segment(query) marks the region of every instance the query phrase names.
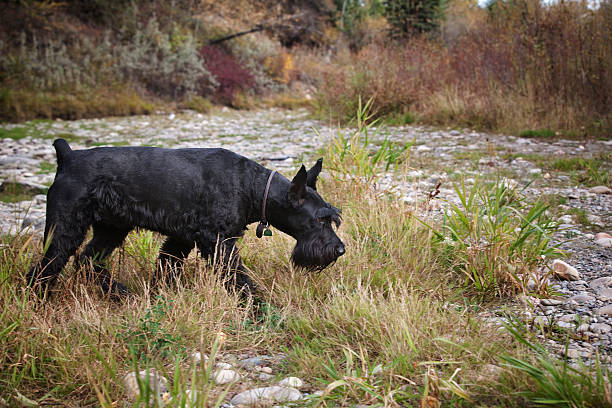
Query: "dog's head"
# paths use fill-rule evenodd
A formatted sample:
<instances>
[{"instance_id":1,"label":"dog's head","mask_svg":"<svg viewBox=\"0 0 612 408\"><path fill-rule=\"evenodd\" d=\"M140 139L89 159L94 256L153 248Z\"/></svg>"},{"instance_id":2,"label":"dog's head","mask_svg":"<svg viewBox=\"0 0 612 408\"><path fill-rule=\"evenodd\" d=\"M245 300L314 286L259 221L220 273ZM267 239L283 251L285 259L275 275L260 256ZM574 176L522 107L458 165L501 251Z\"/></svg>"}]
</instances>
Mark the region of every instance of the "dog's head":
<instances>
[{"instance_id":1,"label":"dog's head","mask_svg":"<svg viewBox=\"0 0 612 408\"><path fill-rule=\"evenodd\" d=\"M297 242L292 254L292 262L297 266L310 270L321 270L334 262L345 253L345 246L337 235L334 229L340 226L341 220L341 211L327 202L318 194L316 186L317 178L322 168L322 159L319 159L313 167L307 171L303 165L292 180L285 197L284 214L276 219L273 225L295 238Z\"/></svg>"}]
</instances>

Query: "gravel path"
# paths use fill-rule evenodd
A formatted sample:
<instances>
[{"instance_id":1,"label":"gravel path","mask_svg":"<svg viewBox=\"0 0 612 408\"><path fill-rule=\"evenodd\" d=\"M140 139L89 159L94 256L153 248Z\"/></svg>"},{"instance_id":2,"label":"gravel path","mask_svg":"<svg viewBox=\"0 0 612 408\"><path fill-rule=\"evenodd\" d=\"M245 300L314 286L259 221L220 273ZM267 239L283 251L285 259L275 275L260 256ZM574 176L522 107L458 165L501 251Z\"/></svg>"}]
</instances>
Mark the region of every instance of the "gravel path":
<instances>
[{"instance_id":1,"label":"gravel path","mask_svg":"<svg viewBox=\"0 0 612 408\"><path fill-rule=\"evenodd\" d=\"M556 207L556 214L562 224L562 231L556 237L570 256L566 261L578 270L580 277L578 281L552 281L553 287L561 296L551 300L523 299L528 305L517 309L534 325L547 325L564 335L543 339L554 350L561 353L569 334L569 357L590 359L598 348L605 358L612 363L612 248L604 246L612 243L596 233L612 233L612 193L604 188L594 190L577 183L576 173L546 171L547 163L556 158L585 158L601 157L609 161L612 141L594 141L586 143L568 140L545 141L456 130L440 130L409 126L379 129L377 138L386 137L400 143L414 143L410 154L415 166L404 182L391 181L391 175L383 177L378 187L393 189L405 202L417 202L442 181L439 198L446 200L457 200L451 185L462 176L468 185L484 174L502 173L520 185L531 183L525 193L529 196L557 196L562 203ZM0 182L4 191L22 191L28 195L25 200L12 203L0 202L0 236L26 228L40 235L44 226L45 190L53 180L55 169L55 152L51 145L53 138L60 137L66 138L74 149L105 145L146 145L170 147L225 147L258 161L267 166L288 174L305 159L317 154L331 138L330 128L323 123L309 119L306 110L288 111L273 109L260 111L238 112L225 109L211 115L204 115L192 112L145 116L68 121L42 121L0 126L0 131L9 138L0 138ZM599 171L610 171L610 162ZM492 315L493 322L500 318Z\"/></svg>"}]
</instances>

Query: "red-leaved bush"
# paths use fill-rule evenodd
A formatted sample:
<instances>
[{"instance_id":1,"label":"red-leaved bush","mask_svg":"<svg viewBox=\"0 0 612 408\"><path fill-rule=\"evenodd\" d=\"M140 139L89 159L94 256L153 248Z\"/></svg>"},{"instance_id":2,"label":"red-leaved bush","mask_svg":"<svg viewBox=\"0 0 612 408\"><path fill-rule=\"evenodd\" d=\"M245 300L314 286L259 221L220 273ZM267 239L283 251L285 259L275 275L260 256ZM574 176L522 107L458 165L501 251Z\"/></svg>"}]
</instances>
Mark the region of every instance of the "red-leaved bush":
<instances>
[{"instance_id":1,"label":"red-leaved bush","mask_svg":"<svg viewBox=\"0 0 612 408\"><path fill-rule=\"evenodd\" d=\"M206 45L200 49L200 54L204 61L204 66L217 82L218 84L214 90L211 99L217 103L227 105L232 105L237 92L246 90L254 87L255 81L251 72L240 64L237 58L220 47Z\"/></svg>"}]
</instances>

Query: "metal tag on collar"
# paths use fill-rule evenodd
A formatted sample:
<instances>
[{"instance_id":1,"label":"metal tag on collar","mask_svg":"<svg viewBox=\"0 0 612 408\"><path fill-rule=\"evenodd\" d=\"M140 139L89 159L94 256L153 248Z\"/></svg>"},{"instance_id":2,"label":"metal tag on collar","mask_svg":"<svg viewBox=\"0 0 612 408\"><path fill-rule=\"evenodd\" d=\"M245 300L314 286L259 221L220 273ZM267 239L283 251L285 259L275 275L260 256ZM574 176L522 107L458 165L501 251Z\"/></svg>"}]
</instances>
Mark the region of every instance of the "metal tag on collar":
<instances>
[{"instance_id":1,"label":"metal tag on collar","mask_svg":"<svg viewBox=\"0 0 612 408\"><path fill-rule=\"evenodd\" d=\"M257 227L256 230L256 235L258 238L262 238L262 236L272 236L272 233L270 229L268 224L264 224L263 222L260 222Z\"/></svg>"}]
</instances>

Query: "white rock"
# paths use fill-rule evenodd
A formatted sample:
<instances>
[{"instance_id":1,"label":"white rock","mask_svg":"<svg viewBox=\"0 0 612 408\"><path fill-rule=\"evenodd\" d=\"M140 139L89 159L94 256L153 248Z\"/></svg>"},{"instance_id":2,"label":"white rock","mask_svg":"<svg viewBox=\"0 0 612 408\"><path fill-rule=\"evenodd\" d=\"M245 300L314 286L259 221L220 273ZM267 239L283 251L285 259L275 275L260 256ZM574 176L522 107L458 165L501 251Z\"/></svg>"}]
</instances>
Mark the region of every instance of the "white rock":
<instances>
[{"instance_id":1,"label":"white rock","mask_svg":"<svg viewBox=\"0 0 612 408\"><path fill-rule=\"evenodd\" d=\"M205 354L203 354L199 352L196 352L191 355L191 357L192 359L195 364L199 364L203 358L205 362L208 361L209 357Z\"/></svg>"},{"instance_id":2,"label":"white rock","mask_svg":"<svg viewBox=\"0 0 612 408\"><path fill-rule=\"evenodd\" d=\"M612 247L612 236L606 233L601 232L596 234L594 238L594 242L599 245L607 248Z\"/></svg>"},{"instance_id":3,"label":"white rock","mask_svg":"<svg viewBox=\"0 0 612 408\"><path fill-rule=\"evenodd\" d=\"M575 281L580 279L580 275L576 269L570 265L563 261L556 258L552 263L552 269L554 274L559 277L566 280Z\"/></svg>"},{"instance_id":4,"label":"white rock","mask_svg":"<svg viewBox=\"0 0 612 408\"><path fill-rule=\"evenodd\" d=\"M215 383L221 385L236 382L240 380L241 376L236 372L232 370L225 369L221 369L216 371L213 375L213 379Z\"/></svg>"},{"instance_id":5,"label":"white rock","mask_svg":"<svg viewBox=\"0 0 612 408\"><path fill-rule=\"evenodd\" d=\"M140 395L140 388L138 384L138 377L143 387L147 386L152 393L152 399L156 396L161 399L162 394L166 393L168 389L168 382L166 378L160 374L158 372L155 368L150 368L152 369L140 371L137 376L135 372L129 372L123 377L123 381L126 393L129 399L134 400L138 399ZM148 374L148 380L146 379Z\"/></svg>"},{"instance_id":6,"label":"white rock","mask_svg":"<svg viewBox=\"0 0 612 408\"><path fill-rule=\"evenodd\" d=\"M257 404L261 404L265 402L284 402L297 401L303 398L301 392L294 388L278 386L271 386L269 387L264 387L247 390L236 395L230 400L230 404L235 405L242 405L251 406Z\"/></svg>"},{"instance_id":7,"label":"white rock","mask_svg":"<svg viewBox=\"0 0 612 408\"><path fill-rule=\"evenodd\" d=\"M303 382L300 378L296 377L287 377L280 381L279 384L280 386L297 388L298 389L302 387L303 386Z\"/></svg>"},{"instance_id":8,"label":"white rock","mask_svg":"<svg viewBox=\"0 0 612 408\"><path fill-rule=\"evenodd\" d=\"M589 189L589 192L597 194L612 194L612 189L609 188L605 186L596 186Z\"/></svg>"}]
</instances>

